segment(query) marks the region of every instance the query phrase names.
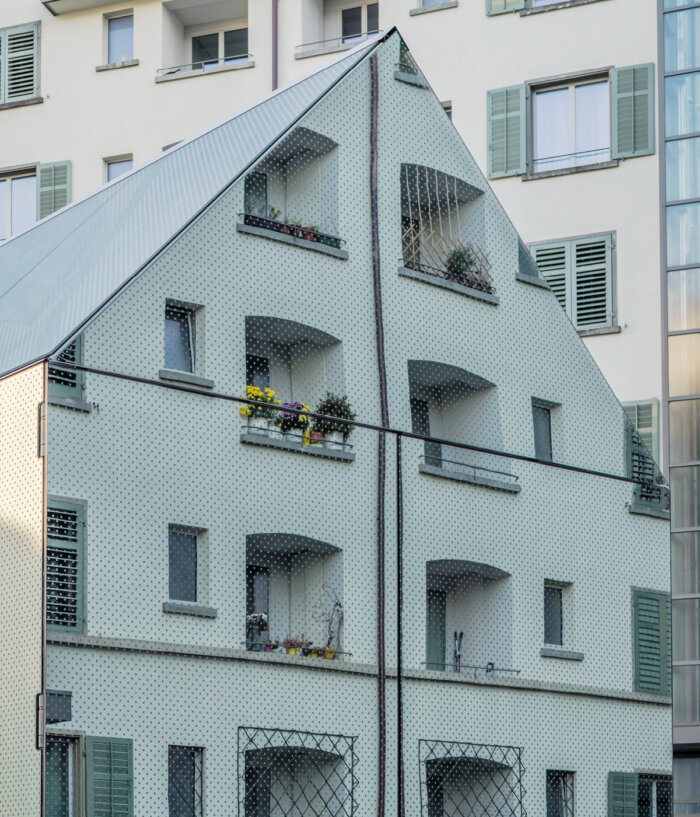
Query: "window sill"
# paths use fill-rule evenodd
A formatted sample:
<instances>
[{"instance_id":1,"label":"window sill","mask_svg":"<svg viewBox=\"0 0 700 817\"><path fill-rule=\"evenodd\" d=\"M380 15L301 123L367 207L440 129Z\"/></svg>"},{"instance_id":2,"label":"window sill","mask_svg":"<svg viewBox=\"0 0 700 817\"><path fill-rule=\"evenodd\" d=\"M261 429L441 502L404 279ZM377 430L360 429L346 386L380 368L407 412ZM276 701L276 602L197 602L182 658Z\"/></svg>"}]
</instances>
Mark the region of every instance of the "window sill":
<instances>
[{"instance_id":1,"label":"window sill","mask_svg":"<svg viewBox=\"0 0 700 817\"><path fill-rule=\"evenodd\" d=\"M648 506L643 503L633 501L628 508L629 514L642 515L666 521L670 521L670 511L659 508Z\"/></svg>"},{"instance_id":2,"label":"window sill","mask_svg":"<svg viewBox=\"0 0 700 817\"><path fill-rule=\"evenodd\" d=\"M534 180L594 171L604 169L618 167L620 163L618 159L608 161L575 167L561 168L554 170L534 172L524 174L521 178L522 182Z\"/></svg>"},{"instance_id":3,"label":"window sill","mask_svg":"<svg viewBox=\"0 0 700 817\"><path fill-rule=\"evenodd\" d=\"M595 2L599 2L601 0L566 0L563 2L554 2L548 5L523 9L519 12L520 16L525 16L564 9L571 7L590 4Z\"/></svg>"},{"instance_id":4,"label":"window sill","mask_svg":"<svg viewBox=\"0 0 700 817\"><path fill-rule=\"evenodd\" d=\"M458 0L449 0L446 2L437 3L432 5L415 8L409 10L409 15L414 16L447 9L458 7L459 3Z\"/></svg>"},{"instance_id":5,"label":"window sill","mask_svg":"<svg viewBox=\"0 0 700 817\"><path fill-rule=\"evenodd\" d=\"M281 450L301 454L346 462L352 462L356 459L353 452L329 449L319 445L303 445L300 443L294 443L283 440L273 439L268 437L263 434L258 434L242 431L240 435L240 442L247 445L259 446Z\"/></svg>"},{"instance_id":6,"label":"window sill","mask_svg":"<svg viewBox=\"0 0 700 817\"><path fill-rule=\"evenodd\" d=\"M49 394L48 401L49 405L59 406L64 407L78 411L89 413L92 411L92 404L85 401L74 398L53 397Z\"/></svg>"},{"instance_id":7,"label":"window sill","mask_svg":"<svg viewBox=\"0 0 700 817\"><path fill-rule=\"evenodd\" d=\"M241 233L258 236L271 240L276 241L308 250L321 253L343 260L347 260L350 254L345 250L323 244L317 241L311 241L284 233L276 232L262 228L239 223L236 226L237 231Z\"/></svg>"},{"instance_id":8,"label":"window sill","mask_svg":"<svg viewBox=\"0 0 700 817\"><path fill-rule=\"evenodd\" d=\"M516 280L521 282L527 284L546 290L550 290L548 283L543 279L525 276L518 274L515 275Z\"/></svg>"},{"instance_id":9,"label":"window sill","mask_svg":"<svg viewBox=\"0 0 700 817\"><path fill-rule=\"evenodd\" d=\"M162 609L164 613L191 615L194 616L208 618L217 618L217 611L216 609L200 605L195 603L166 601L162 605Z\"/></svg>"},{"instance_id":10,"label":"window sill","mask_svg":"<svg viewBox=\"0 0 700 817\"><path fill-rule=\"evenodd\" d=\"M160 369L158 375L159 379L191 386L202 388L213 389L215 384L213 380L208 379L190 373L167 369Z\"/></svg>"},{"instance_id":11,"label":"window sill","mask_svg":"<svg viewBox=\"0 0 700 817\"><path fill-rule=\"evenodd\" d=\"M621 332L621 328L618 324L613 326L593 328L594 329L583 329L577 330L580 337L587 337L600 335L617 334Z\"/></svg>"},{"instance_id":12,"label":"window sill","mask_svg":"<svg viewBox=\"0 0 700 817\"><path fill-rule=\"evenodd\" d=\"M420 88L424 89L428 87L424 80L419 75L406 72L398 69L394 71L394 79L401 82Z\"/></svg>"},{"instance_id":13,"label":"window sill","mask_svg":"<svg viewBox=\"0 0 700 817\"><path fill-rule=\"evenodd\" d=\"M540 650L540 656L544 658L551 658L575 661L584 661L584 654L580 652L568 650L561 647L553 646L543 646Z\"/></svg>"},{"instance_id":14,"label":"window sill","mask_svg":"<svg viewBox=\"0 0 700 817\"><path fill-rule=\"evenodd\" d=\"M493 489L515 494L521 492L521 486L514 482L510 482L504 479L473 475L459 472L448 468L443 468L424 464L420 464L418 469L419 473L455 481Z\"/></svg>"},{"instance_id":15,"label":"window sill","mask_svg":"<svg viewBox=\"0 0 700 817\"><path fill-rule=\"evenodd\" d=\"M139 59L131 59L117 62L100 65L95 67L96 72L100 72L113 70L125 68L139 65Z\"/></svg>"},{"instance_id":16,"label":"window sill","mask_svg":"<svg viewBox=\"0 0 700 817\"><path fill-rule=\"evenodd\" d=\"M295 60L299 60L311 57L336 53L349 50L355 46L358 42L353 42L331 46L323 46L315 48L310 46L305 49L295 53Z\"/></svg>"},{"instance_id":17,"label":"window sill","mask_svg":"<svg viewBox=\"0 0 700 817\"><path fill-rule=\"evenodd\" d=\"M156 84L195 77L208 76L224 72L247 69L255 67L255 62L251 60L244 60L239 63L220 66L206 70L194 70L178 71L175 73L163 75L155 77Z\"/></svg>"},{"instance_id":18,"label":"window sill","mask_svg":"<svg viewBox=\"0 0 700 817\"><path fill-rule=\"evenodd\" d=\"M498 305L500 302L499 298L495 295L477 290L451 281L448 281L421 271L411 269L404 267L399 267L399 275L411 279L451 291L461 295L465 296L488 303L492 305Z\"/></svg>"},{"instance_id":19,"label":"window sill","mask_svg":"<svg viewBox=\"0 0 700 817\"><path fill-rule=\"evenodd\" d=\"M43 103L44 100L43 97L37 96L29 99L19 100L14 101L0 104L0 110L8 109Z\"/></svg>"}]
</instances>

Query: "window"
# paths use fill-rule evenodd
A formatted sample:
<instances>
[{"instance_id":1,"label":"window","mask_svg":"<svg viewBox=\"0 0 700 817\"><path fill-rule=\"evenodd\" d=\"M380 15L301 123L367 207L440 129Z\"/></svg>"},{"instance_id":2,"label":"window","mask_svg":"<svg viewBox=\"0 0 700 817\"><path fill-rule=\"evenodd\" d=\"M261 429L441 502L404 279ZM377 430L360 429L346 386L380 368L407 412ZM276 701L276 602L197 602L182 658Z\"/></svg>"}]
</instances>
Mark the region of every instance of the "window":
<instances>
[{"instance_id":1,"label":"window","mask_svg":"<svg viewBox=\"0 0 700 817\"><path fill-rule=\"evenodd\" d=\"M430 413L428 400L419 398L411 398L410 403L411 409L412 433L427 437L431 437L430 422ZM442 445L438 443L426 440L424 444L424 449L425 463L432 466L441 467L442 461Z\"/></svg>"},{"instance_id":2,"label":"window","mask_svg":"<svg viewBox=\"0 0 700 817\"><path fill-rule=\"evenodd\" d=\"M133 762L133 745L131 739L94 737L88 736L85 741L86 787L86 810L88 815L105 815L111 817L134 817L133 802L133 785L134 781Z\"/></svg>"},{"instance_id":3,"label":"window","mask_svg":"<svg viewBox=\"0 0 700 817\"><path fill-rule=\"evenodd\" d=\"M221 64L225 65L248 59L248 27L224 31L219 31L192 37L192 68L196 70L205 70L216 67Z\"/></svg>"},{"instance_id":4,"label":"window","mask_svg":"<svg viewBox=\"0 0 700 817\"><path fill-rule=\"evenodd\" d=\"M47 736L45 763L45 817L73 817L77 814L76 803L76 781L77 777L76 766L76 740L67 737Z\"/></svg>"},{"instance_id":5,"label":"window","mask_svg":"<svg viewBox=\"0 0 700 817\"><path fill-rule=\"evenodd\" d=\"M266 218L268 217L267 178L267 174L256 171L252 171L245 177L244 184L244 209L246 214L254 215Z\"/></svg>"},{"instance_id":6,"label":"window","mask_svg":"<svg viewBox=\"0 0 700 817\"><path fill-rule=\"evenodd\" d=\"M700 757L681 757L674 757L673 764L673 790L675 814L695 814L700 813Z\"/></svg>"},{"instance_id":7,"label":"window","mask_svg":"<svg viewBox=\"0 0 700 817\"><path fill-rule=\"evenodd\" d=\"M251 564L246 564L246 616L257 614L264 614L268 616L270 609L270 568ZM246 649L260 649L259 645L262 639L267 637L262 629L256 626L246 626Z\"/></svg>"},{"instance_id":8,"label":"window","mask_svg":"<svg viewBox=\"0 0 700 817\"><path fill-rule=\"evenodd\" d=\"M198 535L190 531L175 527L171 527L169 531L169 599L174 601L198 602Z\"/></svg>"},{"instance_id":9,"label":"window","mask_svg":"<svg viewBox=\"0 0 700 817\"><path fill-rule=\"evenodd\" d=\"M538 402L533 399L532 406L534 434L535 450L535 457L541 460L551 462L553 458L552 447L551 406Z\"/></svg>"},{"instance_id":10,"label":"window","mask_svg":"<svg viewBox=\"0 0 700 817\"><path fill-rule=\"evenodd\" d=\"M38 82L38 23L12 28L0 29L0 95L0 104L8 104L37 97L39 93Z\"/></svg>"},{"instance_id":11,"label":"window","mask_svg":"<svg viewBox=\"0 0 700 817\"><path fill-rule=\"evenodd\" d=\"M564 641L563 636L564 629L563 612L563 587L545 583L544 588L544 640L545 644L550 645L563 646Z\"/></svg>"},{"instance_id":12,"label":"window","mask_svg":"<svg viewBox=\"0 0 700 817\"><path fill-rule=\"evenodd\" d=\"M446 632L446 591L428 588L427 595L426 642L426 670L445 670Z\"/></svg>"},{"instance_id":13,"label":"window","mask_svg":"<svg viewBox=\"0 0 700 817\"><path fill-rule=\"evenodd\" d=\"M116 63L133 59L133 15L127 15L108 17L107 22L108 56L107 60L108 64Z\"/></svg>"},{"instance_id":14,"label":"window","mask_svg":"<svg viewBox=\"0 0 700 817\"><path fill-rule=\"evenodd\" d=\"M546 817L574 817L574 773L569 771L547 770L546 775Z\"/></svg>"},{"instance_id":15,"label":"window","mask_svg":"<svg viewBox=\"0 0 700 817\"><path fill-rule=\"evenodd\" d=\"M671 695L671 618L670 599L667 594L648 591L633 590L633 629L635 660L635 691L666 695Z\"/></svg>"},{"instance_id":16,"label":"window","mask_svg":"<svg viewBox=\"0 0 700 817\"><path fill-rule=\"evenodd\" d=\"M195 310L171 304L166 304L165 317L165 365L166 369L183 372L194 373L195 369Z\"/></svg>"},{"instance_id":17,"label":"window","mask_svg":"<svg viewBox=\"0 0 700 817\"><path fill-rule=\"evenodd\" d=\"M270 372L269 359L258 355L250 354L246 354L246 384L251 385L263 390L270 387Z\"/></svg>"},{"instance_id":18,"label":"window","mask_svg":"<svg viewBox=\"0 0 700 817\"><path fill-rule=\"evenodd\" d=\"M49 401L53 398L64 398L76 400L81 400L84 382L82 372L71 368L61 368L60 363L81 365L83 361L82 354L83 340L81 335L58 355L56 364L49 367L48 377L49 387Z\"/></svg>"},{"instance_id":19,"label":"window","mask_svg":"<svg viewBox=\"0 0 700 817\"><path fill-rule=\"evenodd\" d=\"M653 63L612 69L608 72L574 77L554 83L535 82L488 91L488 174L490 178L533 173L570 170L622 158L629 158L652 154L655 148L653 85L654 68ZM528 134L528 106L532 125ZM525 102L529 96L530 106Z\"/></svg>"},{"instance_id":20,"label":"window","mask_svg":"<svg viewBox=\"0 0 700 817\"><path fill-rule=\"evenodd\" d=\"M643 402L623 404L625 415L636 429L645 448L654 459L658 459L659 448L658 435L658 400L654 399Z\"/></svg>"},{"instance_id":21,"label":"window","mask_svg":"<svg viewBox=\"0 0 700 817\"><path fill-rule=\"evenodd\" d=\"M672 817L672 781L670 776L640 774L628 772L608 772L608 816L615 817L619 815L634 815L634 817Z\"/></svg>"},{"instance_id":22,"label":"window","mask_svg":"<svg viewBox=\"0 0 700 817\"><path fill-rule=\"evenodd\" d=\"M358 5L354 7L342 9L341 14L341 35L342 43L349 43L360 38L364 31L369 34L375 33L379 30L378 21L378 3L373 3L363 6Z\"/></svg>"},{"instance_id":23,"label":"window","mask_svg":"<svg viewBox=\"0 0 700 817\"><path fill-rule=\"evenodd\" d=\"M77 632L82 632L84 627L84 605L83 601L84 563L84 506L79 504L55 501L49 501L47 513L46 596L46 621L48 629Z\"/></svg>"},{"instance_id":24,"label":"window","mask_svg":"<svg viewBox=\"0 0 700 817\"><path fill-rule=\"evenodd\" d=\"M169 817L202 817L203 750L197 747L175 746L168 746L168 795Z\"/></svg>"},{"instance_id":25,"label":"window","mask_svg":"<svg viewBox=\"0 0 700 817\"><path fill-rule=\"evenodd\" d=\"M613 289L613 259L614 239L613 234L602 234L575 239L533 244L531 250L540 271L577 330L585 331L615 327Z\"/></svg>"},{"instance_id":26,"label":"window","mask_svg":"<svg viewBox=\"0 0 700 817\"><path fill-rule=\"evenodd\" d=\"M124 159L105 160L107 167L107 181L109 182L130 171L133 167L133 158L122 158Z\"/></svg>"},{"instance_id":27,"label":"window","mask_svg":"<svg viewBox=\"0 0 700 817\"><path fill-rule=\"evenodd\" d=\"M440 102L443 108L449 119L452 120L452 101L451 100L447 101Z\"/></svg>"},{"instance_id":28,"label":"window","mask_svg":"<svg viewBox=\"0 0 700 817\"><path fill-rule=\"evenodd\" d=\"M36 190L36 171L32 170L25 173L0 178L0 242L12 236L21 232L34 224L37 219Z\"/></svg>"}]
</instances>

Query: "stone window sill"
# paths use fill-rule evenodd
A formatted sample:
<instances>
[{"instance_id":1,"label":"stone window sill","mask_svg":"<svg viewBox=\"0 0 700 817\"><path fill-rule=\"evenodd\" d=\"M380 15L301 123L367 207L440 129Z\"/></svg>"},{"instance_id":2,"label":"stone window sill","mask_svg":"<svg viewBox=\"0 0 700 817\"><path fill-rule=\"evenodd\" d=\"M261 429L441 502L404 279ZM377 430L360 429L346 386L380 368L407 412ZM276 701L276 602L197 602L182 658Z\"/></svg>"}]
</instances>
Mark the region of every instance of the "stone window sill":
<instances>
[{"instance_id":1,"label":"stone window sill","mask_svg":"<svg viewBox=\"0 0 700 817\"><path fill-rule=\"evenodd\" d=\"M177 70L175 73L160 75L155 78L155 83L162 83L196 77L208 76L224 72L247 69L255 67L255 62L251 60L245 60L238 63L214 67L205 71L201 70Z\"/></svg>"},{"instance_id":2,"label":"stone window sill","mask_svg":"<svg viewBox=\"0 0 700 817\"><path fill-rule=\"evenodd\" d=\"M447 0L449 1L426 6L422 6L415 8L409 10L409 15L414 16L428 13L458 7L459 3L458 0Z\"/></svg>"},{"instance_id":3,"label":"stone window sill","mask_svg":"<svg viewBox=\"0 0 700 817\"><path fill-rule=\"evenodd\" d=\"M44 100L43 97L38 96L27 99L14 101L0 104L0 110L8 109L43 103Z\"/></svg>"},{"instance_id":4,"label":"stone window sill","mask_svg":"<svg viewBox=\"0 0 700 817\"><path fill-rule=\"evenodd\" d=\"M614 160L575 167L561 168L554 170L533 172L524 174L521 178L523 182L540 179L560 176L593 171L610 168L619 167L619 160L615 159Z\"/></svg>"},{"instance_id":5,"label":"stone window sill","mask_svg":"<svg viewBox=\"0 0 700 817\"><path fill-rule=\"evenodd\" d=\"M162 608L164 613L181 614L207 618L216 618L217 614L217 610L213 608L204 606L194 603L168 601L163 603Z\"/></svg>"},{"instance_id":6,"label":"stone window sill","mask_svg":"<svg viewBox=\"0 0 700 817\"><path fill-rule=\"evenodd\" d=\"M586 5L596 2L600 2L600 0L565 0L565 2L554 2L548 5L528 8L520 10L520 16L525 16L564 9L575 6Z\"/></svg>"},{"instance_id":7,"label":"stone window sill","mask_svg":"<svg viewBox=\"0 0 700 817\"><path fill-rule=\"evenodd\" d=\"M244 444L271 448L305 455L337 460L344 462L353 462L356 456L353 452L326 448L321 445L305 445L271 438L263 434L258 434L247 431L241 431L240 442Z\"/></svg>"},{"instance_id":8,"label":"stone window sill","mask_svg":"<svg viewBox=\"0 0 700 817\"><path fill-rule=\"evenodd\" d=\"M480 476L461 472L445 467L438 467L433 465L419 464L419 473L446 479L516 494L521 491L521 487L518 483L495 477Z\"/></svg>"},{"instance_id":9,"label":"stone window sill","mask_svg":"<svg viewBox=\"0 0 700 817\"><path fill-rule=\"evenodd\" d=\"M413 86L424 89L428 87L424 80L419 75L410 73L398 69L394 71L394 79Z\"/></svg>"},{"instance_id":10,"label":"stone window sill","mask_svg":"<svg viewBox=\"0 0 700 817\"><path fill-rule=\"evenodd\" d=\"M295 53L295 60L299 60L315 56L325 55L349 50L358 43L355 42L337 45L314 47L310 46Z\"/></svg>"},{"instance_id":11,"label":"stone window sill","mask_svg":"<svg viewBox=\"0 0 700 817\"><path fill-rule=\"evenodd\" d=\"M92 405L85 401L75 398L52 397L50 394L48 400L49 405L59 406L83 412L90 413L92 410Z\"/></svg>"},{"instance_id":12,"label":"stone window sill","mask_svg":"<svg viewBox=\"0 0 700 817\"><path fill-rule=\"evenodd\" d=\"M581 652L574 651L555 646L543 646L540 650L541 657L567 660L574 661L584 661L584 654Z\"/></svg>"},{"instance_id":13,"label":"stone window sill","mask_svg":"<svg viewBox=\"0 0 700 817\"><path fill-rule=\"evenodd\" d=\"M271 240L276 241L315 252L328 255L345 261L349 258L349 254L346 250L326 245L316 241L310 241L303 238L299 238L286 233L277 232L259 227L239 223L235 226L238 232L262 237Z\"/></svg>"},{"instance_id":14,"label":"stone window sill","mask_svg":"<svg viewBox=\"0 0 700 817\"><path fill-rule=\"evenodd\" d=\"M544 279L537 278L516 274L516 280L521 282L547 290L551 290L548 284Z\"/></svg>"},{"instance_id":15,"label":"stone window sill","mask_svg":"<svg viewBox=\"0 0 700 817\"><path fill-rule=\"evenodd\" d=\"M190 386L209 389L213 389L215 384L213 380L198 376L190 373L167 369L161 369L158 374L159 379L179 383Z\"/></svg>"},{"instance_id":16,"label":"stone window sill","mask_svg":"<svg viewBox=\"0 0 700 817\"><path fill-rule=\"evenodd\" d=\"M112 63L101 65L95 67L96 72L100 72L121 69L139 65L139 59L131 59Z\"/></svg>"},{"instance_id":17,"label":"stone window sill","mask_svg":"<svg viewBox=\"0 0 700 817\"><path fill-rule=\"evenodd\" d=\"M612 325L612 326L589 329L579 329L578 332L579 336L583 337L587 337L601 335L616 334L621 332L621 327L618 325Z\"/></svg>"},{"instance_id":18,"label":"stone window sill","mask_svg":"<svg viewBox=\"0 0 700 817\"><path fill-rule=\"evenodd\" d=\"M399 275L411 279L438 287L478 300L497 306L500 302L499 298L495 295L474 289L470 287L440 278L418 270L414 270L404 267L399 267Z\"/></svg>"}]
</instances>

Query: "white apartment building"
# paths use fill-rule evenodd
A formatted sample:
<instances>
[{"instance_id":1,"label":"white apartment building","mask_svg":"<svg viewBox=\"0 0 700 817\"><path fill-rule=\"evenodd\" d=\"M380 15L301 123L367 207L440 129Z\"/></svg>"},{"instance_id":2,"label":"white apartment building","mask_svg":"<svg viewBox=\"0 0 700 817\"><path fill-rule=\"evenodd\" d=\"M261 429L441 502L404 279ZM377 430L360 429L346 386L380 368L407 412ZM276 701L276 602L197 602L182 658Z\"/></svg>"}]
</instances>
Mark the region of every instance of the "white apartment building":
<instances>
[{"instance_id":1,"label":"white apartment building","mask_svg":"<svg viewBox=\"0 0 700 817\"><path fill-rule=\"evenodd\" d=\"M671 814L671 727L667 493L647 451L396 30L391 30L216 127L114 181L0 246L0 438L5 464L0 480L3 618L14 623L0 653L4 739L0 746L0 811L27 815L311 817L402 813L424 817L495 817ZM331 438L328 415L356 421L351 433ZM272 390L287 406L260 402L244 386Z\"/></svg>"}]
</instances>

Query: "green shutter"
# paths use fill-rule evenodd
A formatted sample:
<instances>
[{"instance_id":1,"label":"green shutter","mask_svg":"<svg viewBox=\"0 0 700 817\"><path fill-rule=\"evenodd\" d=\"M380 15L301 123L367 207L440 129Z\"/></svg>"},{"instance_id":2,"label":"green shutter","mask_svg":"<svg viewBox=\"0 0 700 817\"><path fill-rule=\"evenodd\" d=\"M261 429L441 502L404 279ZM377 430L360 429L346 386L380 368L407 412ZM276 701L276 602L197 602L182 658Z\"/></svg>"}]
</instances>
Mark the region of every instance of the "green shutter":
<instances>
[{"instance_id":1,"label":"green shutter","mask_svg":"<svg viewBox=\"0 0 700 817\"><path fill-rule=\"evenodd\" d=\"M93 737L89 735L86 739L86 793L87 817L133 817L133 742L129 739Z\"/></svg>"},{"instance_id":2,"label":"green shutter","mask_svg":"<svg viewBox=\"0 0 700 817\"><path fill-rule=\"evenodd\" d=\"M5 29L0 32L0 103L10 103L32 98L38 96L38 24Z\"/></svg>"},{"instance_id":3,"label":"green shutter","mask_svg":"<svg viewBox=\"0 0 700 817\"><path fill-rule=\"evenodd\" d=\"M653 154L655 149L654 126L654 65L650 63L641 65L612 69L611 73L612 137L612 158L627 158Z\"/></svg>"},{"instance_id":4,"label":"green shutter","mask_svg":"<svg viewBox=\"0 0 700 817\"><path fill-rule=\"evenodd\" d=\"M638 779L636 773L616 772L610 771L608 775L608 817L637 817L638 811L637 805L638 789Z\"/></svg>"},{"instance_id":5,"label":"green shutter","mask_svg":"<svg viewBox=\"0 0 700 817\"><path fill-rule=\"evenodd\" d=\"M572 300L571 285L572 278L571 261L571 248L569 242L559 242L532 245L531 250L538 268L541 274L547 282L558 301L567 314L571 318L571 304Z\"/></svg>"},{"instance_id":6,"label":"green shutter","mask_svg":"<svg viewBox=\"0 0 700 817\"><path fill-rule=\"evenodd\" d=\"M46 621L48 629L73 632L82 632L84 624L84 600L83 595L84 573L84 510L83 505L56 501L49 501L47 512L46 596Z\"/></svg>"},{"instance_id":7,"label":"green shutter","mask_svg":"<svg viewBox=\"0 0 700 817\"><path fill-rule=\"evenodd\" d=\"M446 623L446 591L432 590L427 590L427 597L426 658L426 668L430 670L445 670Z\"/></svg>"},{"instance_id":8,"label":"green shutter","mask_svg":"<svg viewBox=\"0 0 700 817\"><path fill-rule=\"evenodd\" d=\"M37 170L38 189L37 202L37 220L42 219L59 209L67 205L71 199L71 164L70 160L38 165Z\"/></svg>"},{"instance_id":9,"label":"green shutter","mask_svg":"<svg viewBox=\"0 0 700 817\"><path fill-rule=\"evenodd\" d=\"M658 433L658 415L659 403L657 399L647 401L623 404L623 408L628 419L637 430L643 444L654 460L658 461L659 446Z\"/></svg>"},{"instance_id":10,"label":"green shutter","mask_svg":"<svg viewBox=\"0 0 700 817\"><path fill-rule=\"evenodd\" d=\"M525 7L525 0L486 0L486 11L487 15L493 15L516 11Z\"/></svg>"},{"instance_id":11,"label":"green shutter","mask_svg":"<svg viewBox=\"0 0 700 817\"><path fill-rule=\"evenodd\" d=\"M626 441L625 439L626 473L628 478L648 483L654 482L655 476L655 465L641 436L632 423L626 422L625 427Z\"/></svg>"},{"instance_id":12,"label":"green shutter","mask_svg":"<svg viewBox=\"0 0 700 817\"><path fill-rule=\"evenodd\" d=\"M635 691L664 695L671 695L670 610L670 600L667 594L655 593L644 591L634 591L633 597L635 660Z\"/></svg>"},{"instance_id":13,"label":"green shutter","mask_svg":"<svg viewBox=\"0 0 700 817\"><path fill-rule=\"evenodd\" d=\"M487 91L488 151L488 178L495 178L523 174L526 168L525 125L525 85L521 85Z\"/></svg>"},{"instance_id":14,"label":"green shutter","mask_svg":"<svg viewBox=\"0 0 700 817\"><path fill-rule=\"evenodd\" d=\"M49 385L49 398L63 398L82 399L83 377L80 371L68 368L60 368L59 362L82 364L82 336L79 336L58 355L57 364L49 367L48 377Z\"/></svg>"}]
</instances>

